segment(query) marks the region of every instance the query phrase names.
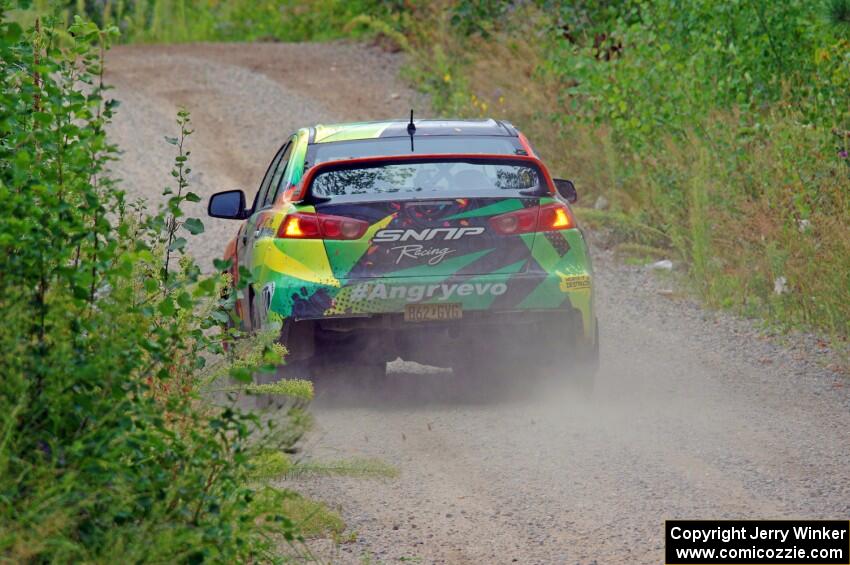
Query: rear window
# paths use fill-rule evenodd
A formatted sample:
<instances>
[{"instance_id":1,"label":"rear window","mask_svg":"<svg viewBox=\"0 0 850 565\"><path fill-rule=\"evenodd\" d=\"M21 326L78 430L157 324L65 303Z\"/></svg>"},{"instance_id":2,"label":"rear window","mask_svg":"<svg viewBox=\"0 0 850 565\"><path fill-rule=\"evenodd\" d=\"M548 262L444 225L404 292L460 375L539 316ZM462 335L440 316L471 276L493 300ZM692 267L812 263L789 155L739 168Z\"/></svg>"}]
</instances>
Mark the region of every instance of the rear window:
<instances>
[{"instance_id":1,"label":"rear window","mask_svg":"<svg viewBox=\"0 0 850 565\"><path fill-rule=\"evenodd\" d=\"M540 173L536 166L525 163L513 163L509 161L483 161L454 160L450 161L431 161L382 164L364 167L340 167L316 174L311 186L312 194L322 197L393 194L412 194L423 197L445 195L504 195L508 193L535 193L541 190Z\"/></svg>"},{"instance_id":2,"label":"rear window","mask_svg":"<svg viewBox=\"0 0 850 565\"><path fill-rule=\"evenodd\" d=\"M342 142L322 143L311 145L309 150L308 159L311 165L332 160L384 156L473 153L504 155L524 154L525 152L518 138L506 136L414 136L412 150L410 137L392 137Z\"/></svg>"}]
</instances>

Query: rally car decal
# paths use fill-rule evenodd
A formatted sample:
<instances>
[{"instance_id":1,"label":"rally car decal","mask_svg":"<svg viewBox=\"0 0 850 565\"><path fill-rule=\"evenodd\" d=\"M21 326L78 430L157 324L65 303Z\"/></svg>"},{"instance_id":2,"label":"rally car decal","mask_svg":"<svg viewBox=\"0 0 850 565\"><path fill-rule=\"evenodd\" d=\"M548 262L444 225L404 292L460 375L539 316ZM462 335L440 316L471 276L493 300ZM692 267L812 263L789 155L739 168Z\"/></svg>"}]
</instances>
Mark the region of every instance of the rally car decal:
<instances>
[{"instance_id":1,"label":"rally car decal","mask_svg":"<svg viewBox=\"0 0 850 565\"><path fill-rule=\"evenodd\" d=\"M594 336L593 291L590 258L581 232L577 228L506 235L491 229L493 217L564 202L552 196L521 196L474 198L410 199L305 201L305 182L320 164L308 161L316 147L334 143L398 135L405 126L397 121L302 128L292 139L292 152L275 205L249 217L242 230L256 235L246 265L252 273L252 286L262 290L261 307L283 318L306 319L403 312L408 303L458 303L464 311L485 310L505 311L575 309L582 313L585 337ZM369 226L358 239L285 239L278 234L285 219L292 214L322 214L355 219ZM526 159L548 174L521 136L522 147L512 159ZM484 126L472 124L470 131Z\"/></svg>"},{"instance_id":2,"label":"rally car decal","mask_svg":"<svg viewBox=\"0 0 850 565\"><path fill-rule=\"evenodd\" d=\"M396 212L376 218L362 238L356 241L286 240L270 237L257 241L253 277L261 285L273 282L274 294L269 302L269 310L284 317L309 318L402 311L406 303L451 301L462 303L464 310L505 309L560 309L566 302L590 318L590 289L587 261L577 230L518 235L516 245L507 245L502 241L487 248L464 252L463 241L484 236L484 227L447 227L440 231L394 228L406 221ZM447 216L445 221L485 220L493 215L523 208L520 198L506 200ZM423 260L411 251L399 261L398 242L439 242L439 255L427 254L422 257L440 257L439 261ZM391 254L385 270L375 273L381 244ZM290 211L316 212L315 205L298 206ZM540 203L545 204L553 200L544 197ZM402 268L396 268L411 261L417 262Z\"/></svg>"}]
</instances>

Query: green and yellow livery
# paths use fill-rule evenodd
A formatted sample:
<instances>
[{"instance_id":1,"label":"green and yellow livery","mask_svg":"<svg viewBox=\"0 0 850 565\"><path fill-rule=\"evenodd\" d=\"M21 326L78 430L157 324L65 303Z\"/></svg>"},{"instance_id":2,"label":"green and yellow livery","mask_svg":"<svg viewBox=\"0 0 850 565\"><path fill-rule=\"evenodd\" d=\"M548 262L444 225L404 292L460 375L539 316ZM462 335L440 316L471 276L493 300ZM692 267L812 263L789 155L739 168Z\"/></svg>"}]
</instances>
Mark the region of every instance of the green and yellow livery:
<instances>
[{"instance_id":1,"label":"green and yellow livery","mask_svg":"<svg viewBox=\"0 0 850 565\"><path fill-rule=\"evenodd\" d=\"M571 182L552 178L523 135L509 123L490 120L471 121L413 120L315 126L295 132L276 154L250 207L241 191L220 192L210 199L209 214L243 221L226 251L235 280L241 266L252 274L248 289L238 301L237 312L245 329L258 329L272 317L284 319L281 338L290 350L288 364L307 372L322 364L347 363L383 373L386 362L398 357L435 365L450 365L466 371L494 371L500 367L581 368L576 378L588 385L598 359L598 331L593 305L593 275L587 245L570 208L576 196Z\"/></svg>"}]
</instances>

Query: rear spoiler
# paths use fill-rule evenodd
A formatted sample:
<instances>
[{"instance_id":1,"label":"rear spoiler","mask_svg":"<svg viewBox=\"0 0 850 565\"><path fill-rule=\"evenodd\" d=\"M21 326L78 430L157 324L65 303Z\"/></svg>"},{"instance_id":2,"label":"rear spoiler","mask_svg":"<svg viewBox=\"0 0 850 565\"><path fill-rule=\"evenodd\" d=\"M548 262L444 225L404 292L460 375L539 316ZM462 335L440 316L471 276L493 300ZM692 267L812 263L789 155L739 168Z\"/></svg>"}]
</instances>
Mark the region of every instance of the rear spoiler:
<instances>
[{"instance_id":1,"label":"rear spoiler","mask_svg":"<svg viewBox=\"0 0 850 565\"><path fill-rule=\"evenodd\" d=\"M351 168L386 163L414 163L432 161L464 161L468 160L485 161L504 161L514 163L526 163L535 165L542 173L546 187L551 194L556 194L554 183L548 170L538 157L527 155L483 154L481 153L467 154L451 153L453 154L432 154L412 156L406 155L344 159L323 162L310 167L304 174L299 182L288 189L279 198L281 202L299 202L308 197L308 189L316 175L323 171L338 168Z\"/></svg>"}]
</instances>

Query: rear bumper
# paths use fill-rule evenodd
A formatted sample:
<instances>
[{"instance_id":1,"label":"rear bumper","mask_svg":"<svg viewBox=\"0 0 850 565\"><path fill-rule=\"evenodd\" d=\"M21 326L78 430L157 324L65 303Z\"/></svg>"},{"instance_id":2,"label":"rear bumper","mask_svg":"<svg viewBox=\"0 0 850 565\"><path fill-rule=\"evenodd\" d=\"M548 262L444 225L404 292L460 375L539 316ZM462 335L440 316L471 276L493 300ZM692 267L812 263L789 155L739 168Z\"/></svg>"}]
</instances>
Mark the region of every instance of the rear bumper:
<instances>
[{"instance_id":1,"label":"rear bumper","mask_svg":"<svg viewBox=\"0 0 850 565\"><path fill-rule=\"evenodd\" d=\"M573 309L562 310L498 312L485 311L473 312L459 320L435 322L406 322L401 314L388 313L354 317L336 317L306 320L286 320L282 337L287 349L298 358L312 358L327 362L380 363L400 358L431 365L455 365L471 358L479 359L508 357L530 363L553 358L553 353L567 353L574 356L594 350L596 346L596 319L592 318L592 328L586 328L580 311Z\"/></svg>"},{"instance_id":2,"label":"rear bumper","mask_svg":"<svg viewBox=\"0 0 850 565\"><path fill-rule=\"evenodd\" d=\"M310 283L290 277L280 277L266 285L263 290L270 311L286 319L298 320L362 320L343 323L355 327L359 324L372 327L378 324L387 329L403 329L411 325L401 320L407 304L436 303L452 303L462 305L463 317L453 325L490 323L499 318L508 323L512 317L518 322L527 316L531 319L538 313L550 311L578 311L584 320L585 333L590 336L594 333L593 293L592 278L588 271L567 273L521 273L508 276L495 274L460 277L426 277L382 279L367 279L340 281L338 286Z\"/></svg>"},{"instance_id":3,"label":"rear bumper","mask_svg":"<svg viewBox=\"0 0 850 565\"><path fill-rule=\"evenodd\" d=\"M545 273L443 278L382 279L350 281L337 287L312 284L305 288L305 282L283 277L264 295L270 298L270 310L284 319L284 331L282 337L291 353L312 357L316 351L332 351L334 357L375 359L382 357L426 361L464 352L493 350L499 343L512 345L543 344L551 337L557 342L567 340L582 348L594 348L597 333L593 299L592 278L585 272L567 275ZM456 303L462 305L462 317L456 321L410 322L404 320L405 305L419 303Z\"/></svg>"}]
</instances>

